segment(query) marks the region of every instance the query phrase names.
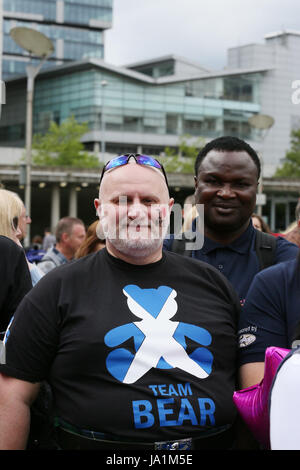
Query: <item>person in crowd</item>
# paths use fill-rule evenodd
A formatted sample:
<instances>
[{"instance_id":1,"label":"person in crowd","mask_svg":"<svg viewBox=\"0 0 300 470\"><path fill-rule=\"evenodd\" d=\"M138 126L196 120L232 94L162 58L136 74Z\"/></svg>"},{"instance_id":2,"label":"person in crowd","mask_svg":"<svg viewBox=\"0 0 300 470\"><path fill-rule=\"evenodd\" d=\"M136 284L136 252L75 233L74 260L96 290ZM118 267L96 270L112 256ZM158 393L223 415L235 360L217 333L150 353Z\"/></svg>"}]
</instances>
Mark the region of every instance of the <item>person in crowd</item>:
<instances>
[{"instance_id":1,"label":"person in crowd","mask_svg":"<svg viewBox=\"0 0 300 470\"><path fill-rule=\"evenodd\" d=\"M25 249L26 256L28 261L32 263L38 264L46 253L42 248L42 237L39 235L35 235L32 239L30 246Z\"/></svg>"},{"instance_id":2,"label":"person in crowd","mask_svg":"<svg viewBox=\"0 0 300 470\"><path fill-rule=\"evenodd\" d=\"M41 381L48 380L53 391L56 441L60 449L166 450L171 449L227 449L232 447L233 428L236 412L232 399L236 376L236 328L240 305L233 287L215 268L205 263L161 250L167 232L173 200L169 195L167 178L162 165L151 157L134 153L117 157L106 164L101 174L99 198L94 202L106 238L106 247L95 253L59 267L44 277L20 305L11 325L5 347L6 363L0 364L0 449L20 449L26 446L29 422L28 408L37 395Z\"/></svg>"},{"instance_id":3,"label":"person in crowd","mask_svg":"<svg viewBox=\"0 0 300 470\"><path fill-rule=\"evenodd\" d=\"M272 266L256 275L250 288L242 311L239 324L240 366L241 388L245 388L260 382L264 374L264 362L266 349L270 346L274 346L287 349L291 348L296 337L300 338L298 326L300 319L299 305L300 299L300 260L299 256L295 259Z\"/></svg>"},{"instance_id":4,"label":"person in crowd","mask_svg":"<svg viewBox=\"0 0 300 470\"><path fill-rule=\"evenodd\" d=\"M67 263L72 260L73 260L76 252L85 239L86 233L85 225L81 219L74 217L63 217L57 224L55 236L56 240L56 244L50 248L43 257L39 264L40 270L46 274L54 268L60 265Z\"/></svg>"},{"instance_id":5,"label":"person in crowd","mask_svg":"<svg viewBox=\"0 0 300 470\"><path fill-rule=\"evenodd\" d=\"M28 221L26 224L26 212L23 201L21 199L17 194L11 191L3 189L0 189L0 234L12 239L16 243L22 247L21 241L26 235L26 228ZM33 286L37 283L43 275L35 263L29 262L27 259Z\"/></svg>"},{"instance_id":6,"label":"person in crowd","mask_svg":"<svg viewBox=\"0 0 300 470\"><path fill-rule=\"evenodd\" d=\"M2 235L0 235L1 270L0 271L1 278L0 301L0 339L2 340L5 332L12 317L20 302L23 298L30 290L32 286L28 265L22 247L17 245L12 239Z\"/></svg>"},{"instance_id":7,"label":"person in crowd","mask_svg":"<svg viewBox=\"0 0 300 470\"><path fill-rule=\"evenodd\" d=\"M19 217L19 226L20 232L18 236L19 240L23 243L26 237L27 233L27 225L30 224L31 224L32 220L30 216L27 213L24 203L23 204L22 211Z\"/></svg>"},{"instance_id":8,"label":"person in crowd","mask_svg":"<svg viewBox=\"0 0 300 470\"><path fill-rule=\"evenodd\" d=\"M300 247L300 199L295 210L295 223L293 228L282 234L279 234L282 236L287 240L295 244L299 247Z\"/></svg>"},{"instance_id":9,"label":"person in crowd","mask_svg":"<svg viewBox=\"0 0 300 470\"><path fill-rule=\"evenodd\" d=\"M52 234L50 228L46 227L44 231L44 235L42 243L42 249L46 251L54 246L56 242L56 239L55 235Z\"/></svg>"},{"instance_id":10,"label":"person in crowd","mask_svg":"<svg viewBox=\"0 0 300 470\"><path fill-rule=\"evenodd\" d=\"M88 227L85 239L82 243L78 249L75 254L75 258L78 259L89 254L94 253L100 250L105 247L105 237L99 221L95 221Z\"/></svg>"},{"instance_id":11,"label":"person in crowd","mask_svg":"<svg viewBox=\"0 0 300 470\"><path fill-rule=\"evenodd\" d=\"M271 233L271 231L268 225L265 221L260 215L256 214L252 214L251 219L252 219L252 223L254 228L261 231L265 233Z\"/></svg>"},{"instance_id":12,"label":"person in crowd","mask_svg":"<svg viewBox=\"0 0 300 470\"><path fill-rule=\"evenodd\" d=\"M260 270L259 258L256 247L257 232L254 228L251 219L256 203L256 193L261 170L258 155L251 146L242 140L234 137L224 136L210 142L199 152L195 164L195 203L204 205L204 243L201 249L187 250L184 254L211 264L216 268L232 283L238 294L242 305L255 274ZM298 248L293 244L279 237L276 240L276 246L273 264L297 257ZM165 239L164 248L172 251L175 239Z\"/></svg>"},{"instance_id":13,"label":"person in crowd","mask_svg":"<svg viewBox=\"0 0 300 470\"><path fill-rule=\"evenodd\" d=\"M42 239L41 235L36 235L32 237L31 247L37 250L41 250L42 249L43 237Z\"/></svg>"},{"instance_id":14,"label":"person in crowd","mask_svg":"<svg viewBox=\"0 0 300 470\"><path fill-rule=\"evenodd\" d=\"M18 195L14 192L0 188L0 234L12 239L18 244L21 245L20 240L22 233L19 222L24 208L24 204Z\"/></svg>"}]
</instances>

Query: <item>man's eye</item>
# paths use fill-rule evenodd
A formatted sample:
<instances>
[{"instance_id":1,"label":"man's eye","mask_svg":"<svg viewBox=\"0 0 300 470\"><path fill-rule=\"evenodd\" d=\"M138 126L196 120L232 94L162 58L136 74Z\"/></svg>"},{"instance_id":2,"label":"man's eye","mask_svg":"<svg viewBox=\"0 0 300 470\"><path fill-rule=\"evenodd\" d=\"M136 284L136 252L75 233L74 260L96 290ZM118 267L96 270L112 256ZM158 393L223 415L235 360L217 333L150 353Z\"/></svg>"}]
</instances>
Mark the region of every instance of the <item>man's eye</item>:
<instances>
[{"instance_id":1,"label":"man's eye","mask_svg":"<svg viewBox=\"0 0 300 470\"><path fill-rule=\"evenodd\" d=\"M153 204L156 202L151 198L145 198L147 199L143 199L142 202L142 203L146 205Z\"/></svg>"},{"instance_id":2,"label":"man's eye","mask_svg":"<svg viewBox=\"0 0 300 470\"><path fill-rule=\"evenodd\" d=\"M206 180L205 178L205 183L210 184L221 184L214 178L207 178Z\"/></svg>"},{"instance_id":3,"label":"man's eye","mask_svg":"<svg viewBox=\"0 0 300 470\"><path fill-rule=\"evenodd\" d=\"M129 202L127 198L125 197L120 197L113 199L111 202L116 205L125 205Z\"/></svg>"},{"instance_id":4,"label":"man's eye","mask_svg":"<svg viewBox=\"0 0 300 470\"><path fill-rule=\"evenodd\" d=\"M239 188L244 188L249 186L249 184L245 182L237 182L232 186L241 187Z\"/></svg>"}]
</instances>

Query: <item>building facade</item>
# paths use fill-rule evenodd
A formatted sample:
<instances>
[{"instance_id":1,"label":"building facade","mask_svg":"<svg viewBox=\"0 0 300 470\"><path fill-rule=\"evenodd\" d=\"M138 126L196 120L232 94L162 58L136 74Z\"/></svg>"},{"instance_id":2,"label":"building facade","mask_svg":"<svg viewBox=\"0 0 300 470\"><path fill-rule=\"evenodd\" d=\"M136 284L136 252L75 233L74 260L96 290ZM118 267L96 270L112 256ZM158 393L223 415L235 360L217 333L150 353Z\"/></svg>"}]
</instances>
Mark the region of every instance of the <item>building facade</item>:
<instances>
[{"instance_id":1,"label":"building facade","mask_svg":"<svg viewBox=\"0 0 300 470\"><path fill-rule=\"evenodd\" d=\"M261 111L259 96L259 85L263 70L244 70L242 74L233 72L193 78L163 77L156 79L131 69L112 66L101 60L93 59L86 61L73 62L68 65L56 67L39 74L36 81L34 105L34 133L45 133L51 121L60 123L73 114L77 120L88 123L89 129L83 140L89 150L99 152L104 142L106 153L114 154L137 150L156 155L162 154L166 147L177 148L181 136L188 135L191 141L195 141L201 137L205 140L226 134L236 135L254 142L257 134L248 123L248 119ZM0 125L0 145L10 146L12 142L23 147L24 141L25 117L24 113L25 101L26 77L6 81L8 99Z\"/></svg>"},{"instance_id":2,"label":"building facade","mask_svg":"<svg viewBox=\"0 0 300 470\"><path fill-rule=\"evenodd\" d=\"M14 27L26 27L35 29L46 35L53 42L54 52L43 68L85 58L93 57L104 58L104 31L112 26L112 0L3 0L3 76L4 80L14 76L26 73L25 69L29 59L28 54L18 46L14 42L10 36L10 30Z\"/></svg>"},{"instance_id":3,"label":"building facade","mask_svg":"<svg viewBox=\"0 0 300 470\"><path fill-rule=\"evenodd\" d=\"M93 58L69 62L41 71L36 80L34 106L34 132L45 133L52 120L59 124L72 115L79 121L88 123L89 130L83 139L86 148L99 156L99 162L126 152L143 152L164 158L166 147L177 149L182 136L187 136L188 143L196 143L201 137L203 143L221 135L234 135L247 141L262 155L264 178L270 178L289 147L291 130L300 127L300 106L292 102L292 84L297 78L300 62L300 32L284 32L267 36L264 44L237 47L229 50L227 66L224 70L217 72L208 71L201 66L176 56L170 56L117 68L100 58ZM26 79L24 75L17 78L9 78L6 83L6 102L0 124L0 162L18 165L25 137ZM274 185L270 183L264 185L268 203L262 209L273 231L284 229L294 218L294 210L299 194L296 184L288 192L286 183ZM72 180L61 181L58 170L56 186L52 180L35 182L37 192L41 183L48 187L49 193L51 224L70 207L74 213L77 201L79 207L83 192L89 192ZM274 125L267 133L251 127L249 117L265 113L274 119ZM172 175L172 189L182 201L188 193L193 192L193 177L178 181ZM97 192L89 179L89 188ZM7 177L3 174L2 179L4 185ZM69 202L58 202L67 198Z\"/></svg>"}]
</instances>

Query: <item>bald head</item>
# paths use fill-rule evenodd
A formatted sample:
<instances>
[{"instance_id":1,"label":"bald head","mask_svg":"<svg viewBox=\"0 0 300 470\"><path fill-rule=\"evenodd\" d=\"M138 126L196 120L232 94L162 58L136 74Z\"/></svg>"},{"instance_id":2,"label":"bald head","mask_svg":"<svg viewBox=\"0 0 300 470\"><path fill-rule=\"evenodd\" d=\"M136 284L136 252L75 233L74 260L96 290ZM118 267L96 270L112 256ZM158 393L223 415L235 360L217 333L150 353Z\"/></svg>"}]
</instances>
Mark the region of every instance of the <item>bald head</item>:
<instances>
[{"instance_id":1,"label":"bald head","mask_svg":"<svg viewBox=\"0 0 300 470\"><path fill-rule=\"evenodd\" d=\"M128 164L118 167L116 167L105 172L100 186L99 195L100 200L108 191L110 194L112 186L117 188L129 185L138 189L141 183L151 186L159 191L165 200L169 200L169 192L163 173L156 168L149 166L137 164L133 158Z\"/></svg>"}]
</instances>

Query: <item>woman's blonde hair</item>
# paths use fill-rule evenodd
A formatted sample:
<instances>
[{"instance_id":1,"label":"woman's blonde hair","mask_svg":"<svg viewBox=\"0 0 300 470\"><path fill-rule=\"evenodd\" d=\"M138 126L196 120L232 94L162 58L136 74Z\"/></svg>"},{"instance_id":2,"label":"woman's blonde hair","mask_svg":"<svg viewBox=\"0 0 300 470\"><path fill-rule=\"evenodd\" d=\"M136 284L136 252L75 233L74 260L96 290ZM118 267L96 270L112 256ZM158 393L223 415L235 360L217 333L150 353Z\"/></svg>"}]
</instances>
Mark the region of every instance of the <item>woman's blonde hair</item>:
<instances>
[{"instance_id":1,"label":"woman's blonde hair","mask_svg":"<svg viewBox=\"0 0 300 470\"><path fill-rule=\"evenodd\" d=\"M0 189L0 235L3 235L9 238L13 238L14 220L17 216L18 219L21 216L24 206L23 202L19 196L15 193L11 191L3 189Z\"/></svg>"},{"instance_id":2,"label":"woman's blonde hair","mask_svg":"<svg viewBox=\"0 0 300 470\"><path fill-rule=\"evenodd\" d=\"M190 206L190 207L184 215L184 221L182 227L182 232L185 232L192 229L192 226L193 220L197 218L198 216L197 208L196 205L192 205L194 206Z\"/></svg>"}]
</instances>

